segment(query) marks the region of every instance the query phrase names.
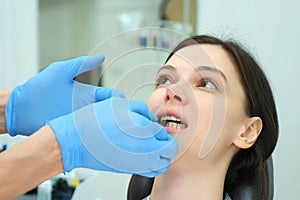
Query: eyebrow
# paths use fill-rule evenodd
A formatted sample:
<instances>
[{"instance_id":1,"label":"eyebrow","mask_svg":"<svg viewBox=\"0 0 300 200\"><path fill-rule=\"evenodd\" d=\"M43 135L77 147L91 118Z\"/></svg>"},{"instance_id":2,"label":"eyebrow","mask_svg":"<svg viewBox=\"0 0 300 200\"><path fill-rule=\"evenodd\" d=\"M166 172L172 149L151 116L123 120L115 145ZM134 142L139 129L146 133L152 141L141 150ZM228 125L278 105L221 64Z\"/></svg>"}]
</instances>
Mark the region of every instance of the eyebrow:
<instances>
[{"instance_id":1,"label":"eyebrow","mask_svg":"<svg viewBox=\"0 0 300 200\"><path fill-rule=\"evenodd\" d=\"M227 79L224 73L220 70L214 67L204 66L198 66L196 69L196 71L208 71L216 73L221 75L224 80L227 81Z\"/></svg>"},{"instance_id":2,"label":"eyebrow","mask_svg":"<svg viewBox=\"0 0 300 200\"><path fill-rule=\"evenodd\" d=\"M207 66L197 66L195 70L199 72L202 71L208 71L213 72L219 74L221 74L222 78L226 81L227 81L227 79L224 73L220 70L216 68ZM165 65L161 67L157 73L158 73L162 70L165 69L173 71L177 71L176 68L170 65Z\"/></svg>"},{"instance_id":3,"label":"eyebrow","mask_svg":"<svg viewBox=\"0 0 300 200\"><path fill-rule=\"evenodd\" d=\"M166 65L162 66L158 71L157 74L162 70L166 69L169 70L173 71L177 71L176 68L170 65Z\"/></svg>"}]
</instances>

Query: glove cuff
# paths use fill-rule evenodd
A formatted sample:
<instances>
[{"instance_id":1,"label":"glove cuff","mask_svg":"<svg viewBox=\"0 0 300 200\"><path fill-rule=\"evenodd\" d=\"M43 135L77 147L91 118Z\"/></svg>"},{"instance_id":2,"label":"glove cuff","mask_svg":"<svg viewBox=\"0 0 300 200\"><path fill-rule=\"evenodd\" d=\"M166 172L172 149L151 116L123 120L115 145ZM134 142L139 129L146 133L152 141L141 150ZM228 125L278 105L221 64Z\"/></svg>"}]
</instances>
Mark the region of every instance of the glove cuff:
<instances>
[{"instance_id":1,"label":"glove cuff","mask_svg":"<svg viewBox=\"0 0 300 200\"><path fill-rule=\"evenodd\" d=\"M46 122L52 129L54 132L57 140L60 146L62 154L62 161L64 169L64 172L68 172L77 167L78 167L78 163L76 162L79 158L76 158L76 145L78 145L76 141L77 134L74 132L77 132L75 128L73 119L72 118L72 113L67 115L66 115L50 121Z\"/></svg>"},{"instance_id":2,"label":"glove cuff","mask_svg":"<svg viewBox=\"0 0 300 200\"><path fill-rule=\"evenodd\" d=\"M13 125L16 125L15 115L16 108L15 107L15 102L16 96L19 90L20 90L20 86L16 86L18 87L15 87L11 93L11 94L8 101L5 109L6 127L8 132L10 136L16 136L17 134L17 132L15 130L15 126Z\"/></svg>"}]
</instances>

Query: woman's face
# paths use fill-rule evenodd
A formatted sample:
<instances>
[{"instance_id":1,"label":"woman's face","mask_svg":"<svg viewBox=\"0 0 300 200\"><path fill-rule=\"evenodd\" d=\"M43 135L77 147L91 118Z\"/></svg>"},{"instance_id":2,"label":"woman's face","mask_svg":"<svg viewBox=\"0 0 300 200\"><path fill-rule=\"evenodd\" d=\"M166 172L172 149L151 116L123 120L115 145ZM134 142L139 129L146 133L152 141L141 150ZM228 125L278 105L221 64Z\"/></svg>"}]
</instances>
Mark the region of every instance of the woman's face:
<instances>
[{"instance_id":1,"label":"woman's face","mask_svg":"<svg viewBox=\"0 0 300 200\"><path fill-rule=\"evenodd\" d=\"M194 45L186 47L180 50L168 60L168 61L159 71L156 78L156 87L148 101L148 105L153 112L158 116L160 122L167 130L172 135L178 140L179 146L179 152L177 158L191 161L208 158L217 159L221 158L228 149L232 148L237 133L240 132L247 117L244 110L245 95L240 83L238 74L232 61L225 51L220 46L204 44L205 45Z\"/></svg>"}]
</instances>

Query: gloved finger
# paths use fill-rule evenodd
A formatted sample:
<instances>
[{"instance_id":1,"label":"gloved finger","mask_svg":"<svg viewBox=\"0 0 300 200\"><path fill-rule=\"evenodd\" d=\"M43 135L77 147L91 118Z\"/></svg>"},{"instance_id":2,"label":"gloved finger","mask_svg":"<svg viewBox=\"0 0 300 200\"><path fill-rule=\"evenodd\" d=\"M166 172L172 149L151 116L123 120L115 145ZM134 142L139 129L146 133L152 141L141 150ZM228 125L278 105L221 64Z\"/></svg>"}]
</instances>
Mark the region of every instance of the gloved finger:
<instances>
[{"instance_id":1,"label":"gloved finger","mask_svg":"<svg viewBox=\"0 0 300 200\"><path fill-rule=\"evenodd\" d=\"M73 87L73 93L72 97L73 101L73 110L76 110L84 106L104 100L109 98L113 96L125 98L123 94L115 89L105 88L91 85L85 84L78 82L75 81Z\"/></svg>"},{"instance_id":2,"label":"gloved finger","mask_svg":"<svg viewBox=\"0 0 300 200\"><path fill-rule=\"evenodd\" d=\"M149 164L149 171L156 172L162 172L166 171L166 170L169 166L171 162L171 160L167 158L161 157L159 153L155 152L157 153L152 153L148 154Z\"/></svg>"},{"instance_id":3,"label":"gloved finger","mask_svg":"<svg viewBox=\"0 0 300 200\"><path fill-rule=\"evenodd\" d=\"M168 141L160 141L165 144L163 144L163 148L160 149L159 152L161 158L171 159L175 157L178 151L178 143L176 139L170 135L169 134L169 138Z\"/></svg>"},{"instance_id":4,"label":"gloved finger","mask_svg":"<svg viewBox=\"0 0 300 200\"><path fill-rule=\"evenodd\" d=\"M141 139L152 138L158 133L161 132L162 126L161 126L157 123L153 122L144 116L134 112L125 110L123 111L118 110L119 112L115 114L115 119L114 117L115 122L120 130L128 135L132 137Z\"/></svg>"},{"instance_id":5,"label":"gloved finger","mask_svg":"<svg viewBox=\"0 0 300 200\"><path fill-rule=\"evenodd\" d=\"M113 88L98 87L96 88L95 97L95 101L97 102L113 97L118 97L125 98L125 96L122 92L118 90Z\"/></svg>"},{"instance_id":6,"label":"gloved finger","mask_svg":"<svg viewBox=\"0 0 300 200\"><path fill-rule=\"evenodd\" d=\"M72 101L72 107L73 111L95 102L96 96L95 98L96 91L98 87L78 82L75 81L73 86Z\"/></svg>"},{"instance_id":7,"label":"gloved finger","mask_svg":"<svg viewBox=\"0 0 300 200\"><path fill-rule=\"evenodd\" d=\"M162 141L166 141L170 140L170 136L167 132L165 128L158 123L150 120L142 115L141 115L137 113L134 112L130 113L130 118L124 116L120 117L120 120L117 119L118 124L119 128L120 128L129 135L139 138L148 138L155 137L157 140Z\"/></svg>"},{"instance_id":8,"label":"gloved finger","mask_svg":"<svg viewBox=\"0 0 300 200\"><path fill-rule=\"evenodd\" d=\"M103 62L105 58L103 54L97 54L99 55L87 56L83 56L72 59L66 61L62 61L62 63L60 64L66 65L69 67L68 70L64 69L69 74L67 74L70 79L74 79L78 75L91 70L95 68L100 66Z\"/></svg>"},{"instance_id":9,"label":"gloved finger","mask_svg":"<svg viewBox=\"0 0 300 200\"><path fill-rule=\"evenodd\" d=\"M161 126L161 128L159 132L155 134L155 138L158 140L163 141L168 141L168 140L170 136L165 128L160 125L161 124L155 123L159 125L157 126Z\"/></svg>"},{"instance_id":10,"label":"gloved finger","mask_svg":"<svg viewBox=\"0 0 300 200\"><path fill-rule=\"evenodd\" d=\"M168 167L169 166L165 167L164 167L157 171L152 171L141 173L139 173L139 175L144 176L150 178L151 178L155 177L167 171Z\"/></svg>"},{"instance_id":11,"label":"gloved finger","mask_svg":"<svg viewBox=\"0 0 300 200\"><path fill-rule=\"evenodd\" d=\"M129 110L130 110L144 116L153 121L157 121L158 120L157 116L153 113L151 111L145 103L140 101L130 100L129 101Z\"/></svg>"}]
</instances>

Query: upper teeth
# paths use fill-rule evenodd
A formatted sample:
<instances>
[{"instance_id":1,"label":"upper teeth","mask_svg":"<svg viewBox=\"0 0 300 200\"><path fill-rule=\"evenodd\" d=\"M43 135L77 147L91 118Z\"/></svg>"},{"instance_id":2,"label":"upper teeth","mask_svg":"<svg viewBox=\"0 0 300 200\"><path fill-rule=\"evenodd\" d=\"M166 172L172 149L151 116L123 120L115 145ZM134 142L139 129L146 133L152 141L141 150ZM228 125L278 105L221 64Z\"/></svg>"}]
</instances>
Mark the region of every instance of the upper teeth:
<instances>
[{"instance_id":1,"label":"upper teeth","mask_svg":"<svg viewBox=\"0 0 300 200\"><path fill-rule=\"evenodd\" d=\"M176 117L174 116L169 115L165 116L162 116L160 119L160 123L161 125L170 127L180 129L186 128L187 126L186 124L182 123L182 121Z\"/></svg>"},{"instance_id":2,"label":"upper teeth","mask_svg":"<svg viewBox=\"0 0 300 200\"><path fill-rule=\"evenodd\" d=\"M166 115L168 116L165 116L161 117L160 121L168 121L166 120L181 122L179 121L182 121L174 116Z\"/></svg>"}]
</instances>

